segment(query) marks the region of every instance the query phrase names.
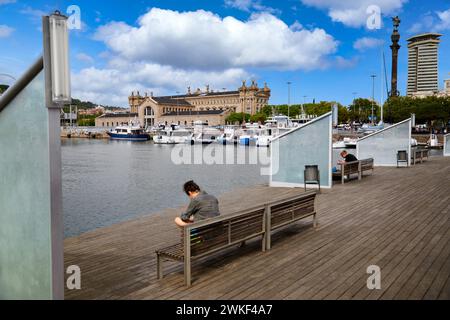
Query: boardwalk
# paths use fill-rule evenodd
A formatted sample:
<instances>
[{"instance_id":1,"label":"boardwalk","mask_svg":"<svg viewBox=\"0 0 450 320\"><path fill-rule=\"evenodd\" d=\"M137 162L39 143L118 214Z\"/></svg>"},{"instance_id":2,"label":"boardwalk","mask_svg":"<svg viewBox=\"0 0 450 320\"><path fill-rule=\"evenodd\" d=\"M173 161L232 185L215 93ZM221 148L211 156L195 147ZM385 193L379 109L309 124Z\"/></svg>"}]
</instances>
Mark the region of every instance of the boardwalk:
<instances>
[{"instance_id":1,"label":"boardwalk","mask_svg":"<svg viewBox=\"0 0 450 320\"><path fill-rule=\"evenodd\" d=\"M161 281L156 280L155 249L174 243L179 239L179 233L171 222L180 209L169 209L162 213L101 229L65 240L65 265L80 265L82 272L82 291L66 291L67 299L450 299L450 158L433 157L428 161L408 169L376 168L374 175L323 192L317 199L319 226L315 231L309 219L274 234L272 251L262 253L257 242L250 242L245 248L234 248L193 264L193 286L188 289L183 286L182 264L167 262L165 272L167 276ZM297 189L272 188L258 186L221 196L221 207L224 214L256 203L302 191ZM381 269L381 290L368 290L366 268L370 265L378 265Z\"/></svg>"}]
</instances>

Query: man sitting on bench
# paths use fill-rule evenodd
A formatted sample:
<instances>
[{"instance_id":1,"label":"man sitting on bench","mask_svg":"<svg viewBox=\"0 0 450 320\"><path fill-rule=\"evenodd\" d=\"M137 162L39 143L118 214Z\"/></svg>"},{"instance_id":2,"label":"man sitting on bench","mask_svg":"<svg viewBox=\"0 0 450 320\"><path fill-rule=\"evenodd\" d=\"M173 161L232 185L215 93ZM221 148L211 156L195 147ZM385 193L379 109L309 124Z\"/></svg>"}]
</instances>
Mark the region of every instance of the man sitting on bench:
<instances>
[{"instance_id":1,"label":"man sitting on bench","mask_svg":"<svg viewBox=\"0 0 450 320\"><path fill-rule=\"evenodd\" d=\"M200 187L192 180L184 183L184 191L191 200L186 212L182 213L181 216L176 218L175 222L179 227L183 227L186 225L195 221L202 220L215 217L220 215L218 202L217 198L213 196L208 194L204 191L201 191Z\"/></svg>"},{"instance_id":2,"label":"man sitting on bench","mask_svg":"<svg viewBox=\"0 0 450 320\"><path fill-rule=\"evenodd\" d=\"M358 159L352 154L350 154L345 150L340 153L340 154L343 159L344 157L344 160L338 160L338 164L348 163L349 162L358 161Z\"/></svg>"}]
</instances>

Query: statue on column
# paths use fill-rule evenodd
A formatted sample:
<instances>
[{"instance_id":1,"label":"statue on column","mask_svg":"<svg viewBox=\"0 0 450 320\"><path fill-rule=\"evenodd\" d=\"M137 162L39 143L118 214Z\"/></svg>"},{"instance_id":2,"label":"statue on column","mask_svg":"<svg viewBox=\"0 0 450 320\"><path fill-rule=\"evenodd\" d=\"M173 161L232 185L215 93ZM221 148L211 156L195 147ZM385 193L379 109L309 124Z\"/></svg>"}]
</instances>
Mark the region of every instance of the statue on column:
<instances>
[{"instance_id":1,"label":"statue on column","mask_svg":"<svg viewBox=\"0 0 450 320\"><path fill-rule=\"evenodd\" d=\"M401 21L398 16L392 18L394 30L391 36L392 44L390 47L392 51L392 62L391 85L391 90L388 97L395 97L399 96L399 92L397 88L398 63L398 52L400 48L399 42L400 38L400 35L398 31L399 26Z\"/></svg>"}]
</instances>

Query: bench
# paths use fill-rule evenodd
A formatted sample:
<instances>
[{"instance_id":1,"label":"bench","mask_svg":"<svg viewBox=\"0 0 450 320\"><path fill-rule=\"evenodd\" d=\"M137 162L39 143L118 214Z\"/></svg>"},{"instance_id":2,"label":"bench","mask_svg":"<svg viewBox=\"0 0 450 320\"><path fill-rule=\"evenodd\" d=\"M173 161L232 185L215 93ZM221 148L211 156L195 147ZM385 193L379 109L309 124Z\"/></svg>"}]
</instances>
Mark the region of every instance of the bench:
<instances>
[{"instance_id":1,"label":"bench","mask_svg":"<svg viewBox=\"0 0 450 320\"><path fill-rule=\"evenodd\" d=\"M316 191L311 191L288 198L272 202L266 205L266 212L267 216L266 221L266 249L271 250L271 235L272 231L285 227L298 221L298 220L313 216L313 227L317 226L316 212L314 207L316 195Z\"/></svg>"},{"instance_id":2,"label":"bench","mask_svg":"<svg viewBox=\"0 0 450 320\"><path fill-rule=\"evenodd\" d=\"M333 173L333 177L338 177L341 179L341 183L344 184L346 175L349 180L352 174L358 174L358 180L362 180L363 172L371 170L373 174L374 166L374 158L365 159L339 164L341 169Z\"/></svg>"},{"instance_id":3,"label":"bench","mask_svg":"<svg viewBox=\"0 0 450 320\"><path fill-rule=\"evenodd\" d=\"M373 174L374 168L374 159L372 158L367 158L369 159L364 159L360 160L361 166L360 165L361 172L361 176L363 176L363 173L366 171L371 171L371 174Z\"/></svg>"},{"instance_id":4,"label":"bench","mask_svg":"<svg viewBox=\"0 0 450 320\"><path fill-rule=\"evenodd\" d=\"M424 158L427 158L428 161L428 149L414 149L416 150L412 150L412 158L411 156L412 164L414 165L418 162L422 163L424 160Z\"/></svg>"},{"instance_id":5,"label":"bench","mask_svg":"<svg viewBox=\"0 0 450 320\"><path fill-rule=\"evenodd\" d=\"M360 169L360 161L351 161L353 162L348 162L339 164L340 166L340 170L337 170L339 171L333 173L334 178L335 177L340 177L341 179L342 184L344 184L346 175L349 180L352 174L358 174L358 180L361 180Z\"/></svg>"},{"instance_id":6,"label":"bench","mask_svg":"<svg viewBox=\"0 0 450 320\"><path fill-rule=\"evenodd\" d=\"M191 285L191 262L196 259L211 255L217 252L242 243L253 238L262 237L262 251L266 251L266 213L265 206L262 205L257 207L238 212L230 215L226 215L201 221L185 226L182 230L182 238L181 242L176 244L156 251L157 257L157 271L158 279L163 279L163 258L183 262L184 262L184 274L186 287Z\"/></svg>"},{"instance_id":7,"label":"bench","mask_svg":"<svg viewBox=\"0 0 450 320\"><path fill-rule=\"evenodd\" d=\"M275 230L286 226L306 217L313 216L314 220L314 228L317 224L314 206L316 191L311 191L298 195L264 204L256 207L235 213L201 221L185 226L182 230L181 242L156 251L157 259L157 279L163 279L163 259L175 260L184 263L184 274L186 287L191 285L191 264L193 260L208 256L233 246L239 245L250 239L262 237L261 247L263 252L271 248L271 232Z\"/></svg>"}]
</instances>

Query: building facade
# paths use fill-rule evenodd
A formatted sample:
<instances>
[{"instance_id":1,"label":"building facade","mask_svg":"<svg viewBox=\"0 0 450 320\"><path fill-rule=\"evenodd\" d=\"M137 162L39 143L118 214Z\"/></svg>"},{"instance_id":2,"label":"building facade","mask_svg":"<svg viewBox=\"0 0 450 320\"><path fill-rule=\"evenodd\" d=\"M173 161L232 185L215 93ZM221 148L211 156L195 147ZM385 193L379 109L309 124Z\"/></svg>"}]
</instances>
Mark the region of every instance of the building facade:
<instances>
[{"instance_id":1,"label":"building facade","mask_svg":"<svg viewBox=\"0 0 450 320\"><path fill-rule=\"evenodd\" d=\"M236 112L244 112L252 115L260 112L263 107L267 105L270 98L271 92L270 88L265 84L263 88L259 88L256 81L252 81L251 85L247 86L244 80L242 86L235 91L212 91L207 85L205 90L197 89L193 92L189 87L185 95L166 96L155 96L146 93L142 96L137 92L133 92L129 97L130 114L137 114L140 124L145 127L149 127L160 124L169 124L192 125L194 121L200 120L211 125L223 125L227 116L231 113ZM105 122L103 117L96 118L96 125L102 126ZM122 122L119 120L113 120L110 114L109 119L106 123L112 123Z\"/></svg>"},{"instance_id":2,"label":"building facade","mask_svg":"<svg viewBox=\"0 0 450 320\"><path fill-rule=\"evenodd\" d=\"M138 115L137 113L121 112L123 113L106 113L100 116L95 119L95 126L98 127L113 127L127 125L131 122L137 119Z\"/></svg>"},{"instance_id":3,"label":"building facade","mask_svg":"<svg viewBox=\"0 0 450 320\"><path fill-rule=\"evenodd\" d=\"M433 33L427 33L425 34L417 35L408 39L408 71L407 94L409 96L413 96L432 95L437 93L439 89L438 84L438 48L440 41L441 34Z\"/></svg>"}]
</instances>

